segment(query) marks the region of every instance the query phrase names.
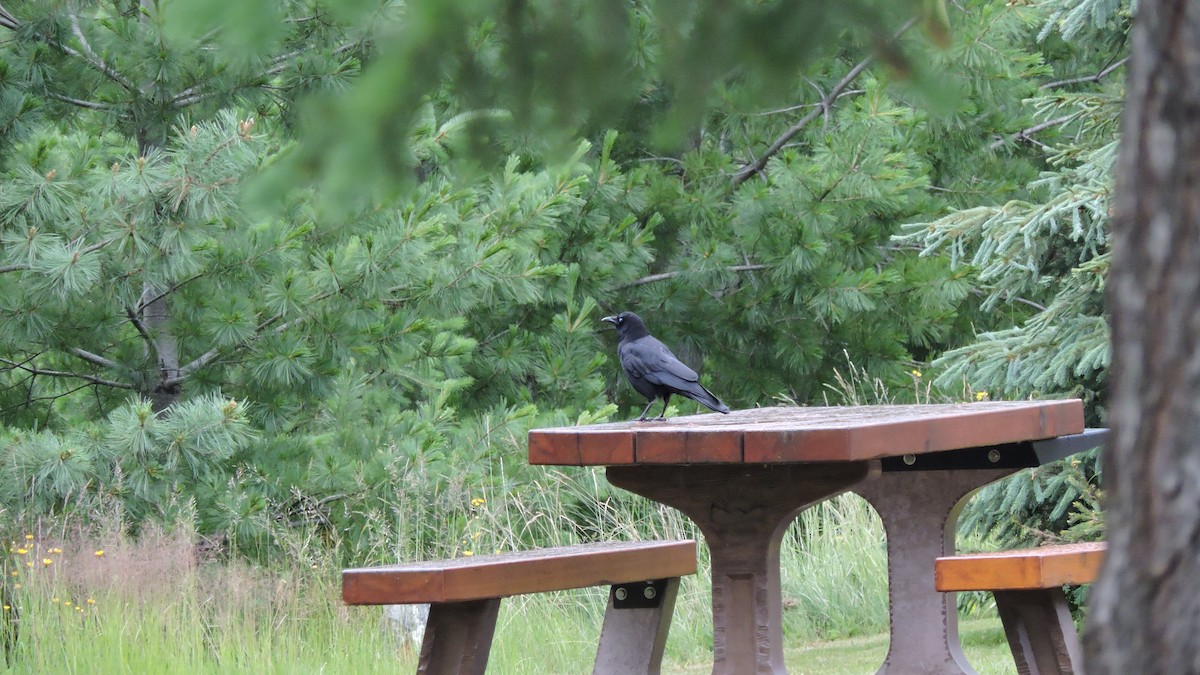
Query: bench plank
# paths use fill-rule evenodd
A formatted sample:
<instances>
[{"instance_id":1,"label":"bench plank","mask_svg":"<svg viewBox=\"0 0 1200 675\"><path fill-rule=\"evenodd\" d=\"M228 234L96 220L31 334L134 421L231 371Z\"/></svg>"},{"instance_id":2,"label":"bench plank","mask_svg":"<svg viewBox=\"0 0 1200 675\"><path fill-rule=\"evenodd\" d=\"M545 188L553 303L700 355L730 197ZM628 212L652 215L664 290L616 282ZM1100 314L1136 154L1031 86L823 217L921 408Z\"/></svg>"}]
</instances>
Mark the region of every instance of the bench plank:
<instances>
[{"instance_id":1,"label":"bench plank","mask_svg":"<svg viewBox=\"0 0 1200 675\"><path fill-rule=\"evenodd\" d=\"M696 570L696 543L687 541L607 542L386 566L342 570L343 601L349 605L443 603L496 598L531 593L626 583L694 574Z\"/></svg>"},{"instance_id":2,"label":"bench plank","mask_svg":"<svg viewBox=\"0 0 1200 675\"><path fill-rule=\"evenodd\" d=\"M938 558L935 564L935 584L938 591L1001 590L1031 590L1092 583L1099 572L1106 548L1105 542L1088 542L991 553L967 554Z\"/></svg>"},{"instance_id":3,"label":"bench plank","mask_svg":"<svg viewBox=\"0 0 1200 675\"><path fill-rule=\"evenodd\" d=\"M1091 542L1019 550L950 556L937 559L935 563L935 586L942 592L981 590L993 593L1019 675L1083 675L1081 649L1062 586L1092 583L1097 576L1106 550L1105 542Z\"/></svg>"}]
</instances>

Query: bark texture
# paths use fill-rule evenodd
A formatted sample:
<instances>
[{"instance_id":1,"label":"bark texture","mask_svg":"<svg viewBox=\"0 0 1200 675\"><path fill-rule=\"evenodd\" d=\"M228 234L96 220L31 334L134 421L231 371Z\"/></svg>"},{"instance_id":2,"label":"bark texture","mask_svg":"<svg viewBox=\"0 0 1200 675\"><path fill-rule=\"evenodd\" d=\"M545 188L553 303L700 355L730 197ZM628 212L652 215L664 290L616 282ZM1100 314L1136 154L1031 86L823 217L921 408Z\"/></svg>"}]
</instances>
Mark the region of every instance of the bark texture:
<instances>
[{"instance_id":1,"label":"bark texture","mask_svg":"<svg viewBox=\"0 0 1200 675\"><path fill-rule=\"evenodd\" d=\"M1085 641L1089 673L1200 673L1200 513L1200 2L1183 0L1143 0L1137 4L1121 154L1118 162L1112 249L1114 256L1108 291L1112 313L1113 364L1109 422L1114 435L1105 457L1105 480L1108 491L1109 555L1094 592Z\"/></svg>"}]
</instances>

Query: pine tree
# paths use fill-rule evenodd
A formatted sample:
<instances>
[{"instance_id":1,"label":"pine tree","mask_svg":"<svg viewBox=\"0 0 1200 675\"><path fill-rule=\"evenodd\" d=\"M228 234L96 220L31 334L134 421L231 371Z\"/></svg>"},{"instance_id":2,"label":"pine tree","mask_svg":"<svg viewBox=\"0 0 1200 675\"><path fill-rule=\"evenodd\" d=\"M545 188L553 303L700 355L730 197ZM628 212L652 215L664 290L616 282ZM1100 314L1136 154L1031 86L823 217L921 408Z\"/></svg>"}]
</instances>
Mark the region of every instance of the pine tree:
<instances>
[{"instance_id":1,"label":"pine tree","mask_svg":"<svg viewBox=\"0 0 1200 675\"><path fill-rule=\"evenodd\" d=\"M4 142L12 146L15 133L44 118L99 133L109 130L135 151L138 162L155 163L175 128L186 128L210 119L233 101L272 107L314 87L332 86L357 69L360 40L347 35L328 15L302 3L290 4L267 49L230 59L213 57L214 36L191 41L166 34L161 10L166 3L114 0L84 5L67 2L19 2L0 8L0 26L12 33L3 50L6 94L13 100ZM178 399L181 385L203 363L187 362L172 298L194 260L174 219L195 202L189 180L183 179L175 196L153 191L109 195L112 199L138 200L124 207L137 214L135 239L167 244L156 267L125 270L142 285L138 297L123 297L109 320L128 322L142 336L152 357L134 363L127 354L106 353L78 343L56 345L56 349L75 357L66 367L45 367L38 358L26 364L28 373L65 373L78 384L122 383L151 398L160 411ZM81 235L87 229L59 231L60 242L31 255L51 257L22 264L52 266L58 279L47 280L61 299L85 286L98 283L99 258L86 255L97 242ZM55 201L57 168L49 166L40 172L47 185L36 189L52 208L66 205ZM216 218L212 204L193 217ZM107 373L75 377L77 367ZM5 226L38 227L41 223L8 221ZM24 190L34 190L32 176L25 175ZM49 215L14 213L16 220ZM27 246L35 246L34 234L26 230ZM72 219L87 221L87 214L73 213ZM116 179L137 183L126 176L114 171ZM15 166L17 172L29 171L27 166Z\"/></svg>"},{"instance_id":2,"label":"pine tree","mask_svg":"<svg viewBox=\"0 0 1200 675\"><path fill-rule=\"evenodd\" d=\"M1043 150L1049 165L1027 187L1027 196L1001 203L961 209L936 220L911 224L899 241L920 245L925 254L948 255L954 267L972 271L987 311L1012 311L1021 321L999 330L980 330L973 343L945 352L932 365L940 371L936 384L950 390L969 389L997 398L1082 397L1089 424L1102 427L1111 350L1105 294L1110 258L1112 174L1118 147L1117 128L1123 105L1121 66L1125 63L1130 14L1127 6L1109 2L1070 4L1051 2L1042 4L1044 24L1037 37L1059 57L1054 73L1048 73L1025 104L1033 115L1028 126L994 141L985 152L1003 154L1022 144ZM1030 471L1027 475L983 490L963 516L963 527L990 533L1009 545L1059 538L1095 539L1104 535L1099 502L1100 469L1095 450L1087 456Z\"/></svg>"}]
</instances>

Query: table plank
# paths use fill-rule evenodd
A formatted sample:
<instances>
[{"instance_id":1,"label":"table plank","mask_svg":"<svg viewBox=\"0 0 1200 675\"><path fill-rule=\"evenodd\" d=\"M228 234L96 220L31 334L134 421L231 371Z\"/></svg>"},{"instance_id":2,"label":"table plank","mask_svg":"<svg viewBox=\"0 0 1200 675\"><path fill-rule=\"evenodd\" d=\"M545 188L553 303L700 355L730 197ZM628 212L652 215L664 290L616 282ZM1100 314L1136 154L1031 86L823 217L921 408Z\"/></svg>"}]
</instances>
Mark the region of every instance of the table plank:
<instances>
[{"instance_id":1,"label":"table plank","mask_svg":"<svg viewBox=\"0 0 1200 675\"><path fill-rule=\"evenodd\" d=\"M679 417L664 421L626 422L530 430L529 456L531 464L558 465L694 464L699 463L771 463L855 461L1053 438L1084 431L1082 402L1077 399L1046 401L986 402L947 404L821 407L773 407L734 411L727 415L707 414Z\"/></svg>"}]
</instances>

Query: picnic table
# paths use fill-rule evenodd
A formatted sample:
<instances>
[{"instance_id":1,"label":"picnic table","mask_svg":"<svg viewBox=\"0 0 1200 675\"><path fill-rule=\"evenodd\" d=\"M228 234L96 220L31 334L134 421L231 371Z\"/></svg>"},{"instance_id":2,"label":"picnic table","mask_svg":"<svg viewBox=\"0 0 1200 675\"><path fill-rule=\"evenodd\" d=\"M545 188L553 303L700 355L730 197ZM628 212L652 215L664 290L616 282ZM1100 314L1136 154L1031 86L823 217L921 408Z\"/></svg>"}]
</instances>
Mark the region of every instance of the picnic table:
<instances>
[{"instance_id":1,"label":"picnic table","mask_svg":"<svg viewBox=\"0 0 1200 675\"><path fill-rule=\"evenodd\" d=\"M708 544L711 556L714 673L783 673L779 549L786 530L802 509L850 489L865 497L880 514L888 539L891 646L880 673L972 673L958 643L954 594L938 592L934 584L934 560L954 552L954 524L966 496L982 486L1025 467L1035 466L1099 445L1107 430L1085 430L1081 400L986 402L958 404L827 407L774 407L673 418L665 421L627 422L531 430L528 455L532 465L605 466L609 483L678 509L695 522Z\"/></svg>"}]
</instances>

